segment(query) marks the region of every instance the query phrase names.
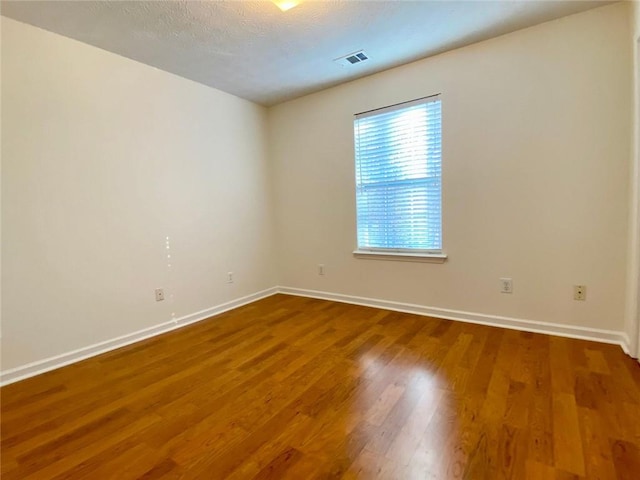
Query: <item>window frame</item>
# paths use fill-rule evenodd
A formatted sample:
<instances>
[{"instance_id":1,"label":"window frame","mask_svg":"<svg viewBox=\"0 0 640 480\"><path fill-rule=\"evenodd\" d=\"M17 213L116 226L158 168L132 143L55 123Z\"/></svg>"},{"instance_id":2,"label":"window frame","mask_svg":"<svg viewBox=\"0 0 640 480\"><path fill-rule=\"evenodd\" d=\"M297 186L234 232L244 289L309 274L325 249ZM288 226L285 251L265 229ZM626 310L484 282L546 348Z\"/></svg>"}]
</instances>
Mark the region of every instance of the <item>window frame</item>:
<instances>
[{"instance_id":1,"label":"window frame","mask_svg":"<svg viewBox=\"0 0 640 480\"><path fill-rule=\"evenodd\" d=\"M358 156L356 147L357 141L357 134L356 127L358 119L384 114L414 106L436 101L440 102L440 119L442 123L442 94L436 94L362 112L354 115L354 160L356 189L355 194L356 206L356 247L353 253L354 257L362 259L371 259L439 263L443 263L448 257L444 250L443 220L444 212L442 201L443 176L442 171L442 150L440 156L440 204L440 249L368 247L359 245L358 200L358 175L357 171L358 165ZM442 125L440 131L440 141L442 149Z\"/></svg>"}]
</instances>

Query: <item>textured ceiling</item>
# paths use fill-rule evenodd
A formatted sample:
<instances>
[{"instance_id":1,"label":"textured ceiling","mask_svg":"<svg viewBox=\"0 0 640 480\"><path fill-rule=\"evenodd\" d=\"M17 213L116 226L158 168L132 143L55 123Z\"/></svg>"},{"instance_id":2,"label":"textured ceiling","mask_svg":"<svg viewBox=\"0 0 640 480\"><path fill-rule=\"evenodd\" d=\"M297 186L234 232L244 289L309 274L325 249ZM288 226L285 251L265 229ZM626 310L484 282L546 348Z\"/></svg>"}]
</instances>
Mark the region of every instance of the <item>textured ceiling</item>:
<instances>
[{"instance_id":1,"label":"textured ceiling","mask_svg":"<svg viewBox=\"0 0 640 480\"><path fill-rule=\"evenodd\" d=\"M269 1L177 1L3 1L1 5L3 15L122 55L264 105L271 105L334 85L445 51L549 20L602 5L607 2L573 0L569 1L403 1L347 0L307 1L284 13ZM341 67L331 60L363 48L371 60L349 67Z\"/></svg>"}]
</instances>

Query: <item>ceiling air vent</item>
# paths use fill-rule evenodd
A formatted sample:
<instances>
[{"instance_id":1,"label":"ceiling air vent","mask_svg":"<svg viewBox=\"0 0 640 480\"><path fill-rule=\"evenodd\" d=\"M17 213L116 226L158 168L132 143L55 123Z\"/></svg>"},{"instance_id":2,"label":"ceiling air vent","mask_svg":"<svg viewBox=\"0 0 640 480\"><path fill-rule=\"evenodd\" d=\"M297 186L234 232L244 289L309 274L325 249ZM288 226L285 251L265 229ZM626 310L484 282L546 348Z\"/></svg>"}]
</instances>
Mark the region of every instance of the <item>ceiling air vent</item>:
<instances>
[{"instance_id":1,"label":"ceiling air vent","mask_svg":"<svg viewBox=\"0 0 640 480\"><path fill-rule=\"evenodd\" d=\"M369 59L369 58L361 49L360 51L355 52L339 58L338 58L333 61L342 66L349 66L361 63Z\"/></svg>"}]
</instances>

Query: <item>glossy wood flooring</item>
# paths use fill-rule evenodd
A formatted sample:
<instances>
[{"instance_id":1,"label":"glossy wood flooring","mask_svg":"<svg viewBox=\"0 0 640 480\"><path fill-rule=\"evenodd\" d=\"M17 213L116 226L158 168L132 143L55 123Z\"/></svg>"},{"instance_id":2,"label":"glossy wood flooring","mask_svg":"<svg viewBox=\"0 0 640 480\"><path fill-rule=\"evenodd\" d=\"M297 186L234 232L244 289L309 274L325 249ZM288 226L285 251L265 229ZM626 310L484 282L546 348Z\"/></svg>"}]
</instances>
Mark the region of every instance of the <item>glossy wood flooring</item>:
<instances>
[{"instance_id":1,"label":"glossy wood flooring","mask_svg":"<svg viewBox=\"0 0 640 480\"><path fill-rule=\"evenodd\" d=\"M640 368L616 346L506 330L278 294L204 322L3 388L1 425L2 479L267 479L357 478L362 479L640 479Z\"/></svg>"}]
</instances>

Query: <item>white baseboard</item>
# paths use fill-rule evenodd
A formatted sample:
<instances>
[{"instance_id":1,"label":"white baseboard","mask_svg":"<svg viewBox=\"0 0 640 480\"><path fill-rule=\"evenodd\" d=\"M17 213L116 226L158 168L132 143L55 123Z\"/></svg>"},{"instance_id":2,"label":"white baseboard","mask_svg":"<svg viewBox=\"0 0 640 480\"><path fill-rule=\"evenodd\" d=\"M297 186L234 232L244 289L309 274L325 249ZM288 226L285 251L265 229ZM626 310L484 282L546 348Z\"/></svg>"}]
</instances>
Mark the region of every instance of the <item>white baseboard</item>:
<instances>
[{"instance_id":1,"label":"white baseboard","mask_svg":"<svg viewBox=\"0 0 640 480\"><path fill-rule=\"evenodd\" d=\"M628 355L630 342L628 337L624 332L569 325L535 321L440 308L347 295L280 286L278 289L279 293L334 301L420 315L517 330L600 342L619 345Z\"/></svg>"},{"instance_id":2,"label":"white baseboard","mask_svg":"<svg viewBox=\"0 0 640 480\"><path fill-rule=\"evenodd\" d=\"M631 342L629 337L627 333L625 332L620 332L622 337L622 341L621 341L620 345L624 352L631 357L639 360L640 361L639 355L632 352Z\"/></svg>"},{"instance_id":3,"label":"white baseboard","mask_svg":"<svg viewBox=\"0 0 640 480\"><path fill-rule=\"evenodd\" d=\"M340 294L281 286L271 288L210 308L119 337L5 371L0 372L0 387L92 357L164 333L174 330L278 293L321 299L421 315L517 330L554 335L620 345L626 354L630 354L630 342L628 336L623 332L528 320L454 310Z\"/></svg>"},{"instance_id":4,"label":"white baseboard","mask_svg":"<svg viewBox=\"0 0 640 480\"><path fill-rule=\"evenodd\" d=\"M168 332L242 306L278 293L277 286L224 303L220 305L213 307L144 329L62 354L8 370L0 372L0 386L6 385L92 357L164 333Z\"/></svg>"}]
</instances>

